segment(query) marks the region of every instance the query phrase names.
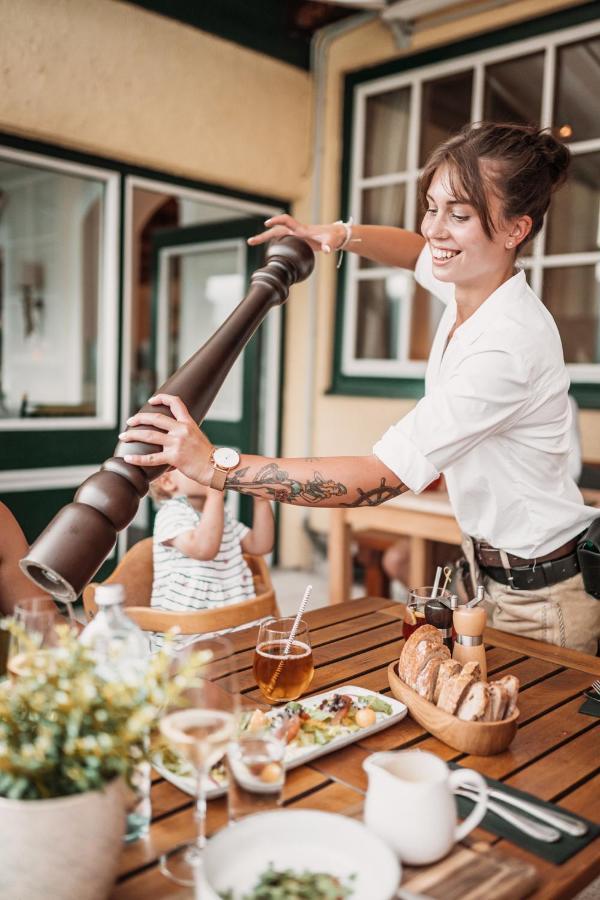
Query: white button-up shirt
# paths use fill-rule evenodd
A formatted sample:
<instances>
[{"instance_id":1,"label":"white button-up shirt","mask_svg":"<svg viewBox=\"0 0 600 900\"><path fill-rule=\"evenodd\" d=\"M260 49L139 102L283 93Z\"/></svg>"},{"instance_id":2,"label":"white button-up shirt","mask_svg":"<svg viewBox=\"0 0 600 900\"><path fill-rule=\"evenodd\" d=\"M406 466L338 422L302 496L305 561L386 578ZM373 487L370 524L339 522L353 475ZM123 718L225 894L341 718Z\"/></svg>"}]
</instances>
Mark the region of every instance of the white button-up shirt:
<instances>
[{"instance_id":1,"label":"white button-up shirt","mask_svg":"<svg viewBox=\"0 0 600 900\"><path fill-rule=\"evenodd\" d=\"M523 270L504 283L457 329L446 347L448 335L457 319L453 285L433 277L430 249L425 246L416 265L415 279L446 304L431 351L426 374L425 395L408 415L387 431L373 449L374 454L417 494L443 472L454 513L463 532L522 558L532 558L549 553L580 533L598 513L585 505L568 469L572 412L568 398L569 378L565 367L560 337L554 319L527 283Z\"/></svg>"}]
</instances>

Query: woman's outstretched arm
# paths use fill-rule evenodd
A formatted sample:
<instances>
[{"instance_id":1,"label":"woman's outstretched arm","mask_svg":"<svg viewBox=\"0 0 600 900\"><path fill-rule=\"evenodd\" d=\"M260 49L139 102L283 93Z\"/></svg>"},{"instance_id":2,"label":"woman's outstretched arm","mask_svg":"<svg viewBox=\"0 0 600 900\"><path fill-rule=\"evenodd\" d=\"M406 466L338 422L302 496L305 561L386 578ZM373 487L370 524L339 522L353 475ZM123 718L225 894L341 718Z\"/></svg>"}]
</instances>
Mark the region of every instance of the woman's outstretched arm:
<instances>
[{"instance_id":1,"label":"woman's outstretched arm","mask_svg":"<svg viewBox=\"0 0 600 900\"><path fill-rule=\"evenodd\" d=\"M400 494L408 489L398 477L375 456L270 459L258 456L242 455L240 464L227 477L226 488L261 498L303 506L340 507L374 506ZM119 436L122 441L140 441L161 446L161 451L148 455L126 455L125 460L136 465L153 466L170 465L202 484L209 485L214 471L210 459L213 447L197 426L180 398L161 394L148 401L155 405L162 404L170 408L174 418L158 413L139 413L128 419L128 425L136 426L136 430L125 432Z\"/></svg>"}]
</instances>

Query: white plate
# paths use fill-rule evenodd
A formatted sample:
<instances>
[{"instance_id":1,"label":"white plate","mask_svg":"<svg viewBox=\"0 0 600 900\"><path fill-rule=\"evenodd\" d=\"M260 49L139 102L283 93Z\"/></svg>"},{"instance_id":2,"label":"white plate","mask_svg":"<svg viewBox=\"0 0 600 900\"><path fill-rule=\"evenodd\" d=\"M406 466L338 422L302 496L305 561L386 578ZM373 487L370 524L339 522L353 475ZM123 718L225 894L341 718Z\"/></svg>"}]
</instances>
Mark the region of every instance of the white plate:
<instances>
[{"instance_id":1,"label":"white plate","mask_svg":"<svg viewBox=\"0 0 600 900\"><path fill-rule=\"evenodd\" d=\"M298 873L306 871L327 873L339 878L353 888L348 900L388 900L395 896L401 873L400 865L394 853L381 839L356 820L341 815L311 810L284 810L253 815L220 831L209 840L203 856L205 883L198 886L197 897L204 899L210 887L210 900L217 896L215 892L232 889L235 900L239 900L255 886L259 877L272 863L276 870L291 869Z\"/></svg>"},{"instance_id":2,"label":"white plate","mask_svg":"<svg viewBox=\"0 0 600 900\"><path fill-rule=\"evenodd\" d=\"M407 713L407 706L390 695L383 695L355 685L346 685L302 699L302 704L307 707L316 706L324 699L336 694L347 694L353 696L372 695L381 699L392 707L392 714L376 713L376 722L372 725L350 733L341 735L324 745L288 746L284 762L286 770L310 761L384 729L404 718ZM155 760L154 765L159 774L184 792L194 796L196 792L196 781L193 775L176 774L161 764L159 760ZM206 785L206 793L208 800L222 795L227 791L226 784L216 785L212 782ZM276 714L278 707L274 707L272 713Z\"/></svg>"}]
</instances>

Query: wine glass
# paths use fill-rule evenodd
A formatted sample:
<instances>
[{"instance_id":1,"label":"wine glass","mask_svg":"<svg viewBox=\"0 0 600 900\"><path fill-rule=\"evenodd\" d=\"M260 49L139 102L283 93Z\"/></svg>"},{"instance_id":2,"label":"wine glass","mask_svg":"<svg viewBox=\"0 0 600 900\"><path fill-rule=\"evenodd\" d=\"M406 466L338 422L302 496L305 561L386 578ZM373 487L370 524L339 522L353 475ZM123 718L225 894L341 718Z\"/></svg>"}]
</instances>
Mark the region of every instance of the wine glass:
<instances>
[{"instance_id":1,"label":"wine glass","mask_svg":"<svg viewBox=\"0 0 600 900\"><path fill-rule=\"evenodd\" d=\"M206 788L211 768L223 758L228 744L237 731L239 712L239 699L236 674L231 671L233 648L228 639L216 637L199 640L178 651L174 657L173 677L177 679L185 670L187 677L195 664L196 672L192 686L184 689L175 704L166 709L160 723L160 732L171 748L184 757L194 767L196 778L196 804L195 808L196 838L194 842L179 846L160 858L160 871L180 885L193 886L195 874L201 863L202 851L206 842L205 828L206 816Z\"/></svg>"},{"instance_id":2,"label":"wine glass","mask_svg":"<svg viewBox=\"0 0 600 900\"><path fill-rule=\"evenodd\" d=\"M28 673L33 656L37 660L54 651L58 645L57 625L64 623L53 601L48 596L39 595L20 599L15 605L13 611L13 618L27 636L27 641L11 635L7 665L8 672L14 677ZM32 643L36 649L32 652L31 648Z\"/></svg>"}]
</instances>

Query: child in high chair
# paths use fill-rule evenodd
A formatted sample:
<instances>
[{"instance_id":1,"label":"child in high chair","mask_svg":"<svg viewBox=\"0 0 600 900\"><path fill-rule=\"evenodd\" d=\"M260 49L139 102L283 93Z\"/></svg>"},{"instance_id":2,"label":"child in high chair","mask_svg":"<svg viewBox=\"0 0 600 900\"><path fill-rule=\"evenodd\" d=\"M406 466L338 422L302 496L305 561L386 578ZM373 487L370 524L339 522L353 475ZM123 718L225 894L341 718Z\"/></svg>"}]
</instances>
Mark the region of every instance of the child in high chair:
<instances>
[{"instance_id":1,"label":"child in high chair","mask_svg":"<svg viewBox=\"0 0 600 900\"><path fill-rule=\"evenodd\" d=\"M160 506L155 519L153 539L153 568L154 572L151 604L154 608L184 613L236 603L255 596L252 574L242 554L264 555L272 550L274 541L274 518L269 501L254 499L252 529L235 520L225 508L224 493L199 484L173 468L151 483L151 496ZM162 645L162 635L155 635L151 643L155 649Z\"/></svg>"}]
</instances>

